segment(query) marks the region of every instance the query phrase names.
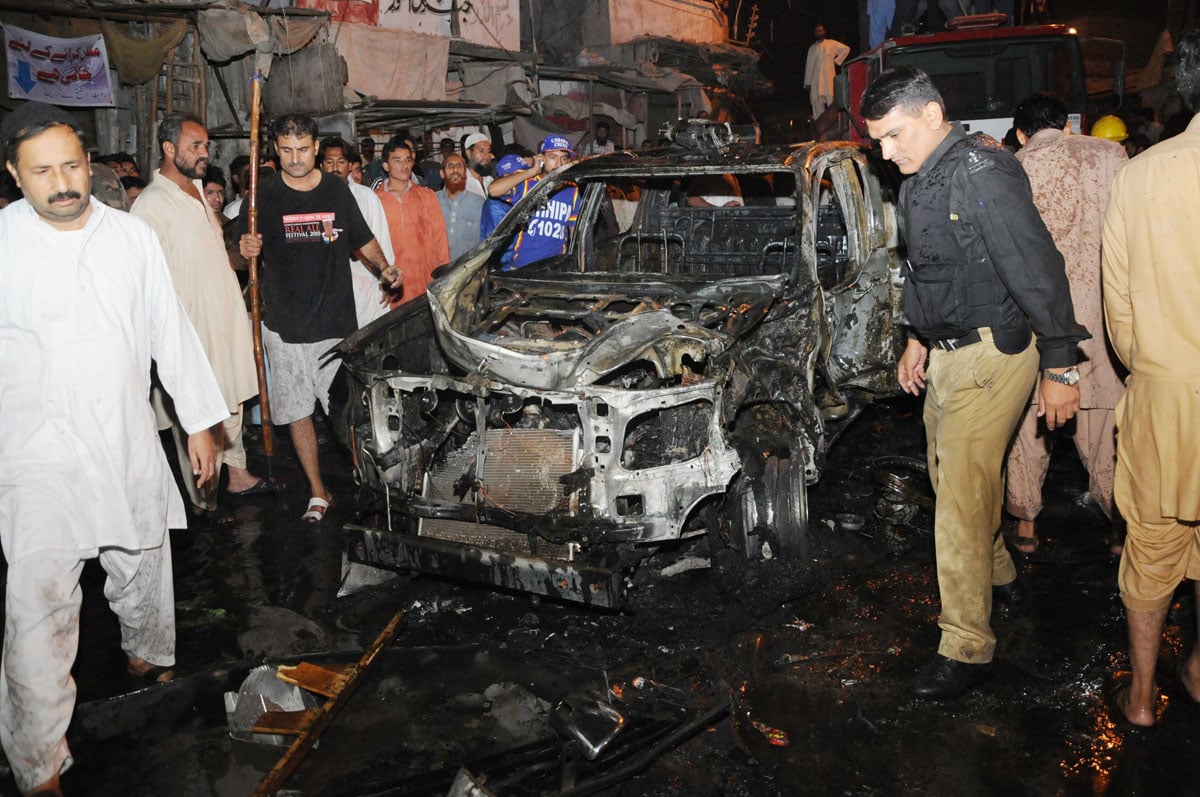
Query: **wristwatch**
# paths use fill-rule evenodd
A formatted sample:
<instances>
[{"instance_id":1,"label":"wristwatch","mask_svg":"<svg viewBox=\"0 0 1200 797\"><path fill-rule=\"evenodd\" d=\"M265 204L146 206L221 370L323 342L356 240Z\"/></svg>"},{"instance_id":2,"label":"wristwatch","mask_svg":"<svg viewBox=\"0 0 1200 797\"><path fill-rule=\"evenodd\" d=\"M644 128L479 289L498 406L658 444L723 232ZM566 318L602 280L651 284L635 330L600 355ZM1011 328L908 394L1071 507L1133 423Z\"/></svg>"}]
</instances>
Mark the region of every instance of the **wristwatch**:
<instances>
[{"instance_id":1,"label":"wristwatch","mask_svg":"<svg viewBox=\"0 0 1200 797\"><path fill-rule=\"evenodd\" d=\"M1080 375L1077 367L1073 366L1061 373L1058 373L1047 370L1043 372L1045 378L1051 381L1068 386L1076 386L1080 380Z\"/></svg>"}]
</instances>

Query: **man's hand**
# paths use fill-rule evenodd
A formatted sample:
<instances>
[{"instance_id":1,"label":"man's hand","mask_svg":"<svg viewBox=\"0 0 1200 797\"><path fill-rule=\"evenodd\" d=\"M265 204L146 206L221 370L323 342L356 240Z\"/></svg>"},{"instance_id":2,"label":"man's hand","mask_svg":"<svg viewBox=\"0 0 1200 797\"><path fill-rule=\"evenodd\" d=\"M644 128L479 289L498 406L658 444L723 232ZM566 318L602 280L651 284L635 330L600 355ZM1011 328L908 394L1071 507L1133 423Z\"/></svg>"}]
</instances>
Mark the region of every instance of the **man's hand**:
<instances>
[{"instance_id":1,"label":"man's hand","mask_svg":"<svg viewBox=\"0 0 1200 797\"><path fill-rule=\"evenodd\" d=\"M906 348L900 358L897 371L899 386L906 392L916 396L925 388L926 382L925 364L928 350L920 341L914 338L909 338Z\"/></svg>"},{"instance_id":2,"label":"man's hand","mask_svg":"<svg viewBox=\"0 0 1200 797\"><path fill-rule=\"evenodd\" d=\"M380 275L381 280L391 289L394 290L401 288L402 278L402 273L398 266L394 265L390 265L383 269Z\"/></svg>"},{"instance_id":3,"label":"man's hand","mask_svg":"<svg viewBox=\"0 0 1200 797\"><path fill-rule=\"evenodd\" d=\"M1078 385L1072 386L1064 385L1042 377L1038 391L1038 402L1037 417L1044 418L1048 430L1054 430L1064 425L1074 417L1080 406L1080 390ZM1067 369L1053 369L1057 372Z\"/></svg>"},{"instance_id":4,"label":"man's hand","mask_svg":"<svg viewBox=\"0 0 1200 797\"><path fill-rule=\"evenodd\" d=\"M203 487L215 477L216 448L212 430L206 429L188 436L188 448L189 458L197 486Z\"/></svg>"},{"instance_id":5,"label":"man's hand","mask_svg":"<svg viewBox=\"0 0 1200 797\"><path fill-rule=\"evenodd\" d=\"M239 240L239 252L244 258L248 259L260 256L262 249L262 238L261 234L255 234L245 233Z\"/></svg>"}]
</instances>

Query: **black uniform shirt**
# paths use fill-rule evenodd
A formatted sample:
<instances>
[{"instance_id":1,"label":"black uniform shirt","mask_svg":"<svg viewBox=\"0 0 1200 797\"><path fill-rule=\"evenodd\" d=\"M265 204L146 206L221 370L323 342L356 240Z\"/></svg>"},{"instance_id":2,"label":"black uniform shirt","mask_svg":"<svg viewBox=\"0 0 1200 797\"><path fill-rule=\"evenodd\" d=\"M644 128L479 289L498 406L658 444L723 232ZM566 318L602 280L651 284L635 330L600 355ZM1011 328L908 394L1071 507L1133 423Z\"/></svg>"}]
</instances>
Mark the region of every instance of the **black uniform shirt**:
<instances>
[{"instance_id":1,"label":"black uniform shirt","mask_svg":"<svg viewBox=\"0 0 1200 797\"><path fill-rule=\"evenodd\" d=\"M1025 170L1011 153L976 140L960 144L968 137L956 122L947 136L900 190L911 269L918 274L927 262L973 270L965 303L973 326L991 326L997 346L1004 352L1006 336L1020 351L1028 339L1026 323L1037 333L1042 368L1066 367L1077 363L1076 342L1091 337L1087 330L1076 322L1063 260L1037 210ZM949 171L937 167L948 154L959 162ZM910 273L908 291L922 292L921 280ZM947 241L957 241L957 251L946 253ZM922 249L926 242L936 242L938 251ZM948 224L941 235L930 227ZM988 289L981 287L987 280L994 284Z\"/></svg>"}]
</instances>

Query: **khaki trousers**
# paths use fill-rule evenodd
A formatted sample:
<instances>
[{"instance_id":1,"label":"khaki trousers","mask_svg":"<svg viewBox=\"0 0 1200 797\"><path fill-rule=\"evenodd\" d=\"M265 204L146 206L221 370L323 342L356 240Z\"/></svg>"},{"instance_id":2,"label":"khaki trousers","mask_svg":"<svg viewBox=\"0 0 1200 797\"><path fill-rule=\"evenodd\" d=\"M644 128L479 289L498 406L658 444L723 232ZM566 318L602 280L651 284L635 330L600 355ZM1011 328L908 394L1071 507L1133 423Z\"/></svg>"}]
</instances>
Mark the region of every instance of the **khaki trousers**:
<instances>
[{"instance_id":1,"label":"khaki trousers","mask_svg":"<svg viewBox=\"0 0 1200 797\"><path fill-rule=\"evenodd\" d=\"M980 329L981 342L953 351L930 350L924 417L927 436L929 473L936 495L934 536L941 607L938 623L942 631L939 654L964 663L987 663L994 657L995 637L991 630L992 586L1009 583L1016 578L1016 571L999 532L1005 452L1031 394L1038 371L1038 355L1033 343L1018 355L1004 355L993 344L990 329Z\"/></svg>"},{"instance_id":2,"label":"khaki trousers","mask_svg":"<svg viewBox=\"0 0 1200 797\"><path fill-rule=\"evenodd\" d=\"M1050 436L1040 424L1036 414L1036 405L1029 405L1025 411L1007 461L1006 508L1012 516L1025 520L1035 520L1043 509L1042 492L1051 453ZM1110 408L1080 409L1075 417L1073 439L1077 452L1089 476L1089 492L1109 519L1113 519L1113 484L1116 459L1115 411Z\"/></svg>"}]
</instances>

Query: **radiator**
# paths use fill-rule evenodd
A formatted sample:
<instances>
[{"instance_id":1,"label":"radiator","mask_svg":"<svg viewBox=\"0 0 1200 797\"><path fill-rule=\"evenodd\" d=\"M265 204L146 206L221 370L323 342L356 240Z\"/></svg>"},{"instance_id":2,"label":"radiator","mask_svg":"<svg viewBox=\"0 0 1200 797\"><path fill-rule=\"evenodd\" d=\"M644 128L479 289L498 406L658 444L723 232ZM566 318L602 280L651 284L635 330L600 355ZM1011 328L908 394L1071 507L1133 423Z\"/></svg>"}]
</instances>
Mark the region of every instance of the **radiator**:
<instances>
[{"instance_id":1,"label":"radiator","mask_svg":"<svg viewBox=\"0 0 1200 797\"><path fill-rule=\"evenodd\" d=\"M560 477L575 470L578 445L575 431L527 429L493 429L483 432L481 447L477 434L473 432L462 447L450 453L444 462L431 469L426 477L424 495L433 499L474 503L477 495L472 490L461 496L455 496L455 485L470 479L477 469L476 455L483 457L482 477L479 489L485 505L517 512L547 513L559 507L564 495ZM531 549L529 533L486 524L442 519L422 519L418 531L419 535L505 552L568 559L567 545L555 545L534 537L536 547Z\"/></svg>"}]
</instances>

